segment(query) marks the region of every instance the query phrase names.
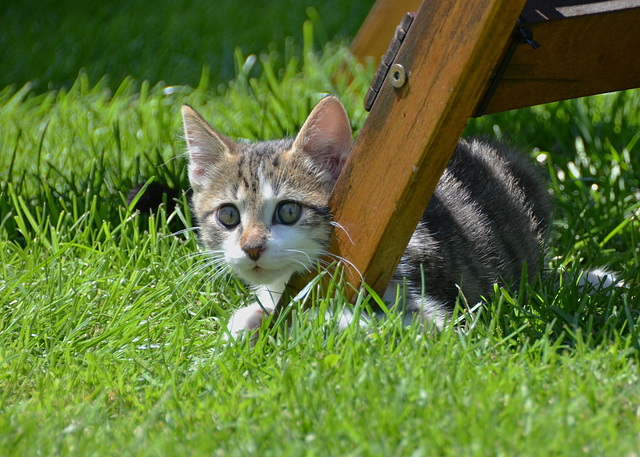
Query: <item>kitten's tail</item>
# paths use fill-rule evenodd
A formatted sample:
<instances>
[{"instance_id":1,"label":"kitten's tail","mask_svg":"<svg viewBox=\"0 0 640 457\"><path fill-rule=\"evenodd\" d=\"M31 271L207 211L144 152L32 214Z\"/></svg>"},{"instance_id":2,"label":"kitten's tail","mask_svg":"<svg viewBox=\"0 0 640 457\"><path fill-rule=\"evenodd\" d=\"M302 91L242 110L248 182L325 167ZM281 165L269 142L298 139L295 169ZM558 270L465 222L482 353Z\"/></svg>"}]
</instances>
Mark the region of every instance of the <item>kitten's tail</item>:
<instances>
[{"instance_id":1,"label":"kitten's tail","mask_svg":"<svg viewBox=\"0 0 640 457\"><path fill-rule=\"evenodd\" d=\"M598 268L580 272L577 284L582 292L586 290L590 293L592 293L612 287L627 287L623 280L619 279L616 274L603 268Z\"/></svg>"}]
</instances>

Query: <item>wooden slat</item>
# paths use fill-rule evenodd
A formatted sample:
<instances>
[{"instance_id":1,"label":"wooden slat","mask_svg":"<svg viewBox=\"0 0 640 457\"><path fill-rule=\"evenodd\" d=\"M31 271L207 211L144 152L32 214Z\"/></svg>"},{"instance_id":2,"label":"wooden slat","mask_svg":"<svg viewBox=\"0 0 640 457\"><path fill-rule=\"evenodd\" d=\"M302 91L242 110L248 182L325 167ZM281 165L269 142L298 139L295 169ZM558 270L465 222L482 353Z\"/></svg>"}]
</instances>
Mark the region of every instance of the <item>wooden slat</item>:
<instances>
[{"instance_id":1,"label":"wooden slat","mask_svg":"<svg viewBox=\"0 0 640 457\"><path fill-rule=\"evenodd\" d=\"M396 58L409 72L408 83L401 89L395 89L385 82L337 183L330 203L335 219L347 232L335 230L335 241L329 251L349 260L363 274L365 281L380 293L384 291L410 238L443 170L448 162L467 121L485 90L491 71L505 49L517 18L524 4L524 0L475 0L471 9L468 0L430 0L422 4ZM348 273L350 283L357 286L361 278L352 268ZM294 292L306 283L306 279L292 281L290 290Z\"/></svg>"},{"instance_id":2,"label":"wooden slat","mask_svg":"<svg viewBox=\"0 0 640 457\"><path fill-rule=\"evenodd\" d=\"M534 23L551 20L567 18L585 15L591 15L625 10L638 7L639 3L638 0L528 0L523 10L522 17L527 23Z\"/></svg>"},{"instance_id":3,"label":"wooden slat","mask_svg":"<svg viewBox=\"0 0 640 457\"><path fill-rule=\"evenodd\" d=\"M529 26L534 38L541 46L535 50L527 45L519 45L487 107L486 113L496 112L601 93L640 87L640 38L636 28L640 22L640 0L626 0L594 3L590 2L565 1L543 2L539 0L527 4L523 15L528 22L536 22Z\"/></svg>"}]
</instances>

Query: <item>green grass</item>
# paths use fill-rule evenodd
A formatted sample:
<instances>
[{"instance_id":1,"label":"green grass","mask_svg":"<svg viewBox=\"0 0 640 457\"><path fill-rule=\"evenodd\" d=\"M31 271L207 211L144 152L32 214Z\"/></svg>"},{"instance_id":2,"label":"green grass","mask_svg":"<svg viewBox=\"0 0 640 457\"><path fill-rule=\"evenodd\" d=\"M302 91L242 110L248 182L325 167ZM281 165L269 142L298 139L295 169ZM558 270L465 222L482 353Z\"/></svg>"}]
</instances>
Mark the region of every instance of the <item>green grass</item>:
<instances>
[{"instance_id":1,"label":"green grass","mask_svg":"<svg viewBox=\"0 0 640 457\"><path fill-rule=\"evenodd\" d=\"M343 45L317 46L317 35L308 22L291 52L266 48L256 59L234 51L231 67L237 69L231 82L222 85L199 64L196 83L185 78L157 84L127 78L118 85L83 73L69 86L53 92L15 85L0 90L0 455L471 455L636 455L640 449L640 387L638 318L640 231L638 216L640 196L640 91L629 91L546 105L471 120L465 133L511 138L543 163L557 209L546 269L572 272L607 264L628 283L628 289L587 295L567 279L561 287L546 279L496 292L486 307L463 316L460 325L441 334L423 334L390 318L365 332L357 328L338 333L334 321L297 313L291 331L264 331L255 344L224 345L221 329L230 313L250 299L243 286L230 278L212 279L212 272L200 268L197 239L184 201L172 214L138 215L127 209L123 196L132 185L154 179L176 188L187 187L179 113L182 103L194 105L215 127L235 138L266 139L295 133L322 93L336 93L345 104L357 132L366 118L361 103L373 71L354 63ZM336 280L334 294L309 298L319 308L342 306L342 283ZM330 76L344 64L349 78L334 80Z\"/></svg>"}]
</instances>

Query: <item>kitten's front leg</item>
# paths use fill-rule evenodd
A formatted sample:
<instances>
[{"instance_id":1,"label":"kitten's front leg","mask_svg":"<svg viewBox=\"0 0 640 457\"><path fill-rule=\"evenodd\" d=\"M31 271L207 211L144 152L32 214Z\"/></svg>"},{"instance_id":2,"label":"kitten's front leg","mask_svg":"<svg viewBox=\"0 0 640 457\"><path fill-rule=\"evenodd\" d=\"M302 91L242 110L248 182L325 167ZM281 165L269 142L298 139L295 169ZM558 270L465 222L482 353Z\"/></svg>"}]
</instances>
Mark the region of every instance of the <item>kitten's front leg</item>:
<instances>
[{"instance_id":1,"label":"kitten's front leg","mask_svg":"<svg viewBox=\"0 0 640 457\"><path fill-rule=\"evenodd\" d=\"M273 310L262 306L259 302L255 302L250 305L240 309L233 314L229 321L227 328L228 331L225 336L226 341L230 339L235 340L244 336L260 327L263 319L267 317Z\"/></svg>"},{"instance_id":2,"label":"kitten's front leg","mask_svg":"<svg viewBox=\"0 0 640 457\"><path fill-rule=\"evenodd\" d=\"M274 310L284 289L284 283L278 284L267 287L260 287L257 291L258 300L250 305L236 311L230 319L227 328L225 339L231 339L235 340L241 338L249 333L258 329L262 325L262 320L267 318Z\"/></svg>"}]
</instances>

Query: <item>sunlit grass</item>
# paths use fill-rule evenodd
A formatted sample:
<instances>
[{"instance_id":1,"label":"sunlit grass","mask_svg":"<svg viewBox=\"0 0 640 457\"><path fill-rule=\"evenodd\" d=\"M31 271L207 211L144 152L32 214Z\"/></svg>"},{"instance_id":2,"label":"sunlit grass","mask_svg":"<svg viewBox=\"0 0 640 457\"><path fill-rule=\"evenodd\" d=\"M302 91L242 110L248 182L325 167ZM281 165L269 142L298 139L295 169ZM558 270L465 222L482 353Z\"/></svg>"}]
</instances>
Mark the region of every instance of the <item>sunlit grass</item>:
<instances>
[{"instance_id":1,"label":"sunlit grass","mask_svg":"<svg viewBox=\"0 0 640 457\"><path fill-rule=\"evenodd\" d=\"M130 187L153 179L177 189L188 188L178 112L183 102L193 106L218 129L235 138L268 139L295 133L317 100L329 92L341 97L357 133L366 117L361 103L373 71L354 62L343 46L328 45L320 53L313 51L313 31L309 23L304 27L301 57L289 56L282 67L275 51L253 57L235 51L236 76L229 84L213 87L211 74L203 70L197 87L153 85L127 78L116 89L82 74L68 90L40 93L26 87L0 90L0 454L5 455L248 455L630 455L638 450L638 355L639 156L640 92L632 91L552 104L471 120L466 133L511 138L540 162L557 209L544 270L568 273L500 290L482 307L461 313L459 324L439 334L405 326L394 318L340 332L322 310L344 306L343 284L334 281L332 296L313 295L310 300L319 313L296 312L291 328L281 323L261 333L255 343L224 344L221 330L229 314L251 298L239 282L200 268L202 260L185 197L170 215L161 208L153 217L131 212L124 199ZM575 274L593 266L608 266L619 273L629 287L590 295L575 286ZM362 296L359 305L365 310L370 303ZM342 67L344 77L332 77Z\"/></svg>"}]
</instances>

